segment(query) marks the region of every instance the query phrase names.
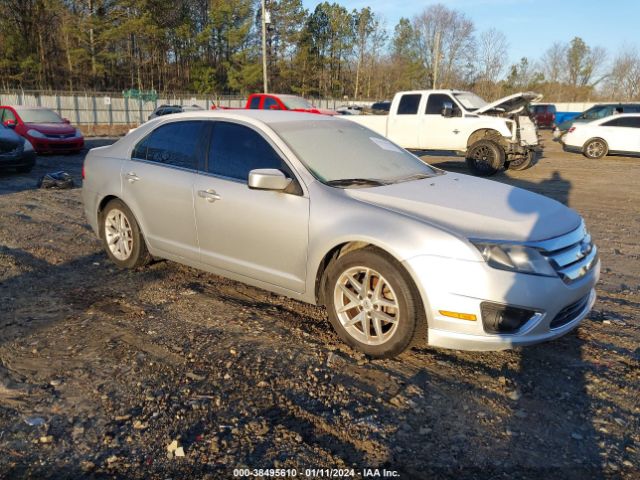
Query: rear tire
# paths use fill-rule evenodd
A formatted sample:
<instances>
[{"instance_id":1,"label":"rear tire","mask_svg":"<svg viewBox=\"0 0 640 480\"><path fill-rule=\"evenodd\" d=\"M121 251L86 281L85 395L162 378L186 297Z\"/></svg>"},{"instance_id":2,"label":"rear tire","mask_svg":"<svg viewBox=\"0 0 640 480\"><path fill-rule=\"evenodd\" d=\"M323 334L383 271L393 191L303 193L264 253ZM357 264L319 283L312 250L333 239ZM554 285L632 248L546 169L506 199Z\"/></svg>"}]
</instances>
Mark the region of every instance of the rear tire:
<instances>
[{"instance_id":1,"label":"rear tire","mask_svg":"<svg viewBox=\"0 0 640 480\"><path fill-rule=\"evenodd\" d=\"M502 147L493 141L487 140L479 140L468 148L466 156L466 162L469 169L475 176L491 176L495 174L503 168L505 163L505 153Z\"/></svg>"},{"instance_id":2,"label":"rear tire","mask_svg":"<svg viewBox=\"0 0 640 480\"><path fill-rule=\"evenodd\" d=\"M334 328L342 340L352 347L372 357L385 358L396 356L417 343L426 343L427 329L426 315L419 293L407 271L394 259L384 252L372 247L362 249L347 253L331 263L327 269L324 296L329 318Z\"/></svg>"},{"instance_id":3,"label":"rear tire","mask_svg":"<svg viewBox=\"0 0 640 480\"><path fill-rule=\"evenodd\" d=\"M607 155L608 151L608 146L605 140L598 138L589 140L584 146L583 149L583 155L587 158L594 159L598 159L602 158Z\"/></svg>"},{"instance_id":4,"label":"rear tire","mask_svg":"<svg viewBox=\"0 0 640 480\"><path fill-rule=\"evenodd\" d=\"M120 268L135 268L147 264L151 259L143 235L135 218L129 208L120 199L114 199L107 203L100 216L99 222L100 235L106 252L110 259Z\"/></svg>"}]
</instances>

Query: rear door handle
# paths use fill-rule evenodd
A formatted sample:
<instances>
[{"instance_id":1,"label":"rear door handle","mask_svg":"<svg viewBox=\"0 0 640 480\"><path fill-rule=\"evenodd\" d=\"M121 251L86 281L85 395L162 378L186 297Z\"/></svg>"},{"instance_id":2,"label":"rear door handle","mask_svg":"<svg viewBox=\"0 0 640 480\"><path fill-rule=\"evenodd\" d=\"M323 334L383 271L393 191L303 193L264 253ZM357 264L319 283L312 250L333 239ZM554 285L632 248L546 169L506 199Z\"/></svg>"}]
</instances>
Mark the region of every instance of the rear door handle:
<instances>
[{"instance_id":1,"label":"rear door handle","mask_svg":"<svg viewBox=\"0 0 640 480\"><path fill-rule=\"evenodd\" d=\"M130 182L128 183L133 183L140 180L140 179L136 174L135 172L129 172L126 174L127 180Z\"/></svg>"},{"instance_id":2,"label":"rear door handle","mask_svg":"<svg viewBox=\"0 0 640 480\"><path fill-rule=\"evenodd\" d=\"M221 200L221 196L216 193L214 189L210 189L206 190L200 190L197 192L199 197L206 199L208 202L212 203L218 200Z\"/></svg>"}]
</instances>

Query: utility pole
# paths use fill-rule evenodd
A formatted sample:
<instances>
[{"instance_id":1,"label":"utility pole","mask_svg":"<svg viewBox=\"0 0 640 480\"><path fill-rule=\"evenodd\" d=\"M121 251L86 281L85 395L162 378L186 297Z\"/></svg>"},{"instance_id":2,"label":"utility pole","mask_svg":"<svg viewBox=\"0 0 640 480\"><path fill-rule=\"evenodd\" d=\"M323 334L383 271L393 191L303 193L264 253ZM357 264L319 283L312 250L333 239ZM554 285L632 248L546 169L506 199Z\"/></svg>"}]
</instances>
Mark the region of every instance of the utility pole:
<instances>
[{"instance_id":1,"label":"utility pole","mask_svg":"<svg viewBox=\"0 0 640 480\"><path fill-rule=\"evenodd\" d=\"M439 29L435 31L434 43L434 47L433 70L433 83L432 87L434 90L437 89L437 81L439 65L440 55L440 48L441 34Z\"/></svg>"},{"instance_id":2,"label":"utility pole","mask_svg":"<svg viewBox=\"0 0 640 480\"><path fill-rule=\"evenodd\" d=\"M266 27L267 23L266 16L265 0L261 0L261 12L262 40L262 53L263 75L263 87L264 93L268 93L268 87L267 64L267 60L266 37Z\"/></svg>"}]
</instances>

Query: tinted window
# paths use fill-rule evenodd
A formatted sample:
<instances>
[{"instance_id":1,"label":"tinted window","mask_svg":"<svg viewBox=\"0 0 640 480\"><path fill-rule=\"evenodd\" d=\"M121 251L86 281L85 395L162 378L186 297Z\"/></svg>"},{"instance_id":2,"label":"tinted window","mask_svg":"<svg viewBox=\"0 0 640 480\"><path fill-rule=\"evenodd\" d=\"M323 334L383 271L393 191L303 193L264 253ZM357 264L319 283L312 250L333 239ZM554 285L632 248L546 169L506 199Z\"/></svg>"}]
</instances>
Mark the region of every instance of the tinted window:
<instances>
[{"instance_id":1,"label":"tinted window","mask_svg":"<svg viewBox=\"0 0 640 480\"><path fill-rule=\"evenodd\" d=\"M640 117L621 117L623 118L616 119L617 123L617 126L621 127L625 127L640 128Z\"/></svg>"},{"instance_id":2,"label":"tinted window","mask_svg":"<svg viewBox=\"0 0 640 480\"><path fill-rule=\"evenodd\" d=\"M267 110L274 106L279 108L279 104L278 103L274 98L270 97L266 97L264 100L263 105L263 109Z\"/></svg>"},{"instance_id":3,"label":"tinted window","mask_svg":"<svg viewBox=\"0 0 640 480\"><path fill-rule=\"evenodd\" d=\"M290 171L281 158L264 138L251 128L238 124L223 122L216 122L214 128L209 152L208 171L214 174L240 180L247 181L249 172L254 169L265 168L272 168L281 170L291 177Z\"/></svg>"},{"instance_id":4,"label":"tinted window","mask_svg":"<svg viewBox=\"0 0 640 480\"><path fill-rule=\"evenodd\" d=\"M429 95L425 113L428 114L434 114L441 115L445 103L450 103L453 107L454 112L458 110L457 106L450 96L442 94L433 94Z\"/></svg>"},{"instance_id":5,"label":"tinted window","mask_svg":"<svg viewBox=\"0 0 640 480\"><path fill-rule=\"evenodd\" d=\"M627 113L640 113L640 105L632 105L624 107L624 112Z\"/></svg>"},{"instance_id":6,"label":"tinted window","mask_svg":"<svg viewBox=\"0 0 640 480\"><path fill-rule=\"evenodd\" d=\"M397 114L402 115L417 114L421 97L421 94L404 94L401 98L398 108Z\"/></svg>"},{"instance_id":7,"label":"tinted window","mask_svg":"<svg viewBox=\"0 0 640 480\"><path fill-rule=\"evenodd\" d=\"M259 96L256 96L252 97L249 105L249 109L257 109L259 108L260 98Z\"/></svg>"},{"instance_id":8,"label":"tinted window","mask_svg":"<svg viewBox=\"0 0 640 480\"><path fill-rule=\"evenodd\" d=\"M163 125L156 129L136 146L132 154L132 158L140 159L190 169L196 169L198 162L197 150L203 132L204 122L198 121L184 121Z\"/></svg>"},{"instance_id":9,"label":"tinted window","mask_svg":"<svg viewBox=\"0 0 640 480\"><path fill-rule=\"evenodd\" d=\"M619 119L615 119L608 121L601 124L603 126L611 127L614 126L619 126Z\"/></svg>"}]
</instances>

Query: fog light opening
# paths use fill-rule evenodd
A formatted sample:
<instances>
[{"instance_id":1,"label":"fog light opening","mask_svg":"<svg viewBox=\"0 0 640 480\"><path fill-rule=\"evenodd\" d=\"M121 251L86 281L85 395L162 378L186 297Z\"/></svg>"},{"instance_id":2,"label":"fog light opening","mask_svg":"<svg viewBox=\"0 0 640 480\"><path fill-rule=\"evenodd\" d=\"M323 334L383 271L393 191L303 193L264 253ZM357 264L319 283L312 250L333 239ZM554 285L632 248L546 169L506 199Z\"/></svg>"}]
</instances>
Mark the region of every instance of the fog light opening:
<instances>
[{"instance_id":1,"label":"fog light opening","mask_svg":"<svg viewBox=\"0 0 640 480\"><path fill-rule=\"evenodd\" d=\"M522 308L505 305L489 302L481 302L482 321L485 332L498 334L503 333L514 333L520 329L532 318L536 315L535 311Z\"/></svg>"}]
</instances>

